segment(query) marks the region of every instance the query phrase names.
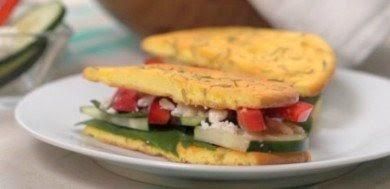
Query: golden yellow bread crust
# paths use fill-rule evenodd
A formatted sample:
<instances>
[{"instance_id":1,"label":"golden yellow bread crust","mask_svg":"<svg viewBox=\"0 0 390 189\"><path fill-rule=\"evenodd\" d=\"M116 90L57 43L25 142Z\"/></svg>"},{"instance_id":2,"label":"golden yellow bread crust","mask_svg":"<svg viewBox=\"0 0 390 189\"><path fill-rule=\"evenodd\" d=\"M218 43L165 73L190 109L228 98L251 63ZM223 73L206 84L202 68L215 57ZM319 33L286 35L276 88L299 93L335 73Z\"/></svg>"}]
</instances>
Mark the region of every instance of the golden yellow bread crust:
<instances>
[{"instance_id":1,"label":"golden yellow bread crust","mask_svg":"<svg viewBox=\"0 0 390 189\"><path fill-rule=\"evenodd\" d=\"M297 90L301 96L316 96L323 90L333 75L335 68L335 56L330 46L319 36L307 33L278 30L253 28L249 27L218 27L214 28L203 28L173 32L165 34L151 36L142 41L142 47L145 51L153 55L162 57L175 62L239 73L243 73L273 80L287 82Z\"/></svg>"},{"instance_id":2,"label":"golden yellow bread crust","mask_svg":"<svg viewBox=\"0 0 390 189\"><path fill-rule=\"evenodd\" d=\"M93 81L101 82L114 87L123 87L137 90L144 93L172 98L174 102L220 109L237 109L241 107L252 108L260 108L285 106L296 102L300 95L291 87L284 83L257 79L252 77L246 77L233 74L229 74L216 70L169 64L156 64L154 65L118 67L89 67L84 70L83 74L86 79Z\"/></svg>"},{"instance_id":3,"label":"golden yellow bread crust","mask_svg":"<svg viewBox=\"0 0 390 189\"><path fill-rule=\"evenodd\" d=\"M140 151L147 154L165 157L169 160L177 162L196 164L223 165L259 165L282 164L306 162L310 160L310 155L307 151L301 152L279 153L246 152L240 152L220 147L216 148L215 150L194 146L183 147L179 142L177 149L178 155L176 156L171 153L152 146L141 140L133 139L118 135L93 127L87 125L83 130L84 134L91 136L102 142L128 149Z\"/></svg>"}]
</instances>

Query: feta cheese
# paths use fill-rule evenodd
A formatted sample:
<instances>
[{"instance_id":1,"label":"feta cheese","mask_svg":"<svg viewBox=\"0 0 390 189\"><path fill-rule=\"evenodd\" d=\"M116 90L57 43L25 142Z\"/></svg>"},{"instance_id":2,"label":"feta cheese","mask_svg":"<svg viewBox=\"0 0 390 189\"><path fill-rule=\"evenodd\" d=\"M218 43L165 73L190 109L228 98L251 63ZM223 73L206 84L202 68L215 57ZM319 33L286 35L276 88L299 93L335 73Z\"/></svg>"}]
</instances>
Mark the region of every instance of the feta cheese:
<instances>
[{"instance_id":1,"label":"feta cheese","mask_svg":"<svg viewBox=\"0 0 390 189\"><path fill-rule=\"evenodd\" d=\"M118 113L117 112L115 109L111 108L109 108L108 110L107 108L107 113L114 114Z\"/></svg>"},{"instance_id":2,"label":"feta cheese","mask_svg":"<svg viewBox=\"0 0 390 189\"><path fill-rule=\"evenodd\" d=\"M102 100L100 104L99 108L102 109L106 110L109 109L112 103L112 99L111 98L107 98L107 99Z\"/></svg>"},{"instance_id":3,"label":"feta cheese","mask_svg":"<svg viewBox=\"0 0 390 189\"><path fill-rule=\"evenodd\" d=\"M150 95L146 95L148 96L144 96L139 99L138 98L137 105L139 107L149 107L153 101L155 97Z\"/></svg>"},{"instance_id":4,"label":"feta cheese","mask_svg":"<svg viewBox=\"0 0 390 189\"><path fill-rule=\"evenodd\" d=\"M210 109L208 112L208 120L212 123L220 122L221 121L225 120L228 116L228 111L226 110L220 110L214 109Z\"/></svg>"},{"instance_id":5,"label":"feta cheese","mask_svg":"<svg viewBox=\"0 0 390 189\"><path fill-rule=\"evenodd\" d=\"M175 109L175 104L174 104L169 100L165 98L163 98L159 100L159 104L161 107L161 108L172 111L173 110Z\"/></svg>"},{"instance_id":6,"label":"feta cheese","mask_svg":"<svg viewBox=\"0 0 390 189\"><path fill-rule=\"evenodd\" d=\"M171 113L173 116L184 117L202 116L205 116L205 111L199 108L192 106L190 106L182 104L178 104L176 107Z\"/></svg>"},{"instance_id":7,"label":"feta cheese","mask_svg":"<svg viewBox=\"0 0 390 189\"><path fill-rule=\"evenodd\" d=\"M225 131L227 131L231 133L237 133L239 129L238 128L234 123L228 121L218 122L212 123L210 124L205 121L202 121L201 124L201 129L209 129L213 128L214 129L221 129Z\"/></svg>"},{"instance_id":8,"label":"feta cheese","mask_svg":"<svg viewBox=\"0 0 390 189\"><path fill-rule=\"evenodd\" d=\"M201 127L202 129L206 129L210 127L210 124L207 122L203 120L202 122L201 120Z\"/></svg>"}]
</instances>

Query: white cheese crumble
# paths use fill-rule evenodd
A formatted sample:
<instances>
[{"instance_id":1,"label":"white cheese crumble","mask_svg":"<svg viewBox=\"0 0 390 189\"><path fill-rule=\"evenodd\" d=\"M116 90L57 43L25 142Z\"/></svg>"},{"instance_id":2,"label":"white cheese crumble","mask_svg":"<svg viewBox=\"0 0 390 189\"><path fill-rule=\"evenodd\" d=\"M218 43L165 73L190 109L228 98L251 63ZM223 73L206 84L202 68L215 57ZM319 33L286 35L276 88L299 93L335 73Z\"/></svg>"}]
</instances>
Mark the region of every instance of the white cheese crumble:
<instances>
[{"instance_id":1,"label":"white cheese crumble","mask_svg":"<svg viewBox=\"0 0 390 189\"><path fill-rule=\"evenodd\" d=\"M144 96L138 99L137 104L138 107L149 107L153 101L155 97L150 95L145 95L147 96Z\"/></svg>"},{"instance_id":2,"label":"white cheese crumble","mask_svg":"<svg viewBox=\"0 0 390 189\"><path fill-rule=\"evenodd\" d=\"M208 120L212 123L220 122L224 120L228 117L228 111L226 110L220 110L214 109L210 109L208 112Z\"/></svg>"},{"instance_id":3,"label":"white cheese crumble","mask_svg":"<svg viewBox=\"0 0 390 189\"><path fill-rule=\"evenodd\" d=\"M109 109L112 103L112 99L110 98L105 98L107 99L103 99L100 104L99 108L102 109L106 110Z\"/></svg>"},{"instance_id":4,"label":"white cheese crumble","mask_svg":"<svg viewBox=\"0 0 390 189\"><path fill-rule=\"evenodd\" d=\"M176 108L173 109L171 113L173 116L182 117L188 117L199 116L204 117L206 116L206 112L203 108L199 108L192 106L190 106L182 104L177 104Z\"/></svg>"},{"instance_id":5,"label":"white cheese crumble","mask_svg":"<svg viewBox=\"0 0 390 189\"><path fill-rule=\"evenodd\" d=\"M201 129L219 129L232 133L237 133L239 129L238 128L234 123L228 121L218 122L212 123L210 124L205 121L202 121L201 124Z\"/></svg>"},{"instance_id":6,"label":"white cheese crumble","mask_svg":"<svg viewBox=\"0 0 390 189\"><path fill-rule=\"evenodd\" d=\"M160 105L162 109L170 110L171 111L175 109L175 104L173 103L169 100L165 98L161 98L159 101L159 105Z\"/></svg>"},{"instance_id":7,"label":"white cheese crumble","mask_svg":"<svg viewBox=\"0 0 390 189\"><path fill-rule=\"evenodd\" d=\"M115 114L118 113L116 110L111 107L112 108L107 109L106 112L111 114Z\"/></svg>"}]
</instances>

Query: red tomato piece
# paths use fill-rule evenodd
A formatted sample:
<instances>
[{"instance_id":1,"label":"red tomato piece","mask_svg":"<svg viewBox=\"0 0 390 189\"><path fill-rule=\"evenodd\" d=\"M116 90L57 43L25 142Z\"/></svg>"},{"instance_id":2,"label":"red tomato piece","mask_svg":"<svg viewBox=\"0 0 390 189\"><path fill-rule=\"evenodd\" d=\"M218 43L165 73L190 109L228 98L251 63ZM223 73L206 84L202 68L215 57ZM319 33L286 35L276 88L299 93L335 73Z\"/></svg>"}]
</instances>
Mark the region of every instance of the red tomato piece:
<instances>
[{"instance_id":1,"label":"red tomato piece","mask_svg":"<svg viewBox=\"0 0 390 189\"><path fill-rule=\"evenodd\" d=\"M266 127L262 111L259 109L252 109L242 108L237 111L237 118L239 126L247 131L254 132L258 132L262 131L266 129Z\"/></svg>"},{"instance_id":2,"label":"red tomato piece","mask_svg":"<svg viewBox=\"0 0 390 189\"><path fill-rule=\"evenodd\" d=\"M290 121L295 122L305 122L309 117L312 111L314 106L309 103L300 101L290 106L279 108L273 108L268 110L266 113L272 117L281 117Z\"/></svg>"},{"instance_id":3,"label":"red tomato piece","mask_svg":"<svg viewBox=\"0 0 390 189\"><path fill-rule=\"evenodd\" d=\"M137 91L123 88L119 88L114 95L113 100L113 107L116 111L121 112L131 112L136 110L137 108L138 93Z\"/></svg>"},{"instance_id":4,"label":"red tomato piece","mask_svg":"<svg viewBox=\"0 0 390 189\"><path fill-rule=\"evenodd\" d=\"M148 65L153 64L160 64L164 63L162 59L158 57L153 57L146 59L144 63L144 64Z\"/></svg>"},{"instance_id":5,"label":"red tomato piece","mask_svg":"<svg viewBox=\"0 0 390 189\"><path fill-rule=\"evenodd\" d=\"M149 113L148 120L150 124L165 125L167 124L170 119L171 116L170 111L162 108L159 103L160 98L155 98L150 107Z\"/></svg>"},{"instance_id":6,"label":"red tomato piece","mask_svg":"<svg viewBox=\"0 0 390 189\"><path fill-rule=\"evenodd\" d=\"M0 1L0 25L6 24L5 23L8 19L12 12L12 11L16 6L19 2L19 0L7 0L3 1Z\"/></svg>"}]
</instances>

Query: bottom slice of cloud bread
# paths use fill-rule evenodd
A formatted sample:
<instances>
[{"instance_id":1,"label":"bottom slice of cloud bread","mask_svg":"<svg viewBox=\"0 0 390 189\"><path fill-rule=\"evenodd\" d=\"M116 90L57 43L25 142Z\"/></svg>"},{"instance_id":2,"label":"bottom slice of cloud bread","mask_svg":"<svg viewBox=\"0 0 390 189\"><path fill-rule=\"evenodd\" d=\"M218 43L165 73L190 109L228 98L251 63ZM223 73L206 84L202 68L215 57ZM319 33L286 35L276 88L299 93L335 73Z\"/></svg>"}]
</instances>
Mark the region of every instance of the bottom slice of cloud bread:
<instances>
[{"instance_id":1,"label":"bottom slice of cloud bread","mask_svg":"<svg viewBox=\"0 0 390 189\"><path fill-rule=\"evenodd\" d=\"M118 89L108 102L93 100L91 106L84 106L80 108L81 112L93 118L82 123L86 126L82 132L102 142L120 147L166 158L171 161L195 164L222 165L259 165L282 164L306 162L310 160L310 154L307 150L308 142L308 135L302 125L310 115L313 105L303 101L299 101L299 94L292 88L286 84L230 74L215 70L176 65L148 65L146 66L109 67L93 67L84 69L84 77L89 80L103 83Z\"/></svg>"}]
</instances>

